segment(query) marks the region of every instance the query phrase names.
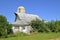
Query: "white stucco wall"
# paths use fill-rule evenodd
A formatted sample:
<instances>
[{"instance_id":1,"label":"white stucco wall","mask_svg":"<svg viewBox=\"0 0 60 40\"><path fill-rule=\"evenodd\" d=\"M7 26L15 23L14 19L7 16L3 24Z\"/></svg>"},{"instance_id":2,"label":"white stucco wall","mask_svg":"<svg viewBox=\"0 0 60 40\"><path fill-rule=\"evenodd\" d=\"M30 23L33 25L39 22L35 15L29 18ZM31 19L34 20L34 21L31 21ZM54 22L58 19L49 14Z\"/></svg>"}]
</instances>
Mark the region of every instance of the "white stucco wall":
<instances>
[{"instance_id":1,"label":"white stucco wall","mask_svg":"<svg viewBox=\"0 0 60 40\"><path fill-rule=\"evenodd\" d=\"M28 34L30 34L31 29L32 30L31 26L27 26L21 27L23 26L16 27L14 26L12 27L13 33L20 32L22 32Z\"/></svg>"}]
</instances>

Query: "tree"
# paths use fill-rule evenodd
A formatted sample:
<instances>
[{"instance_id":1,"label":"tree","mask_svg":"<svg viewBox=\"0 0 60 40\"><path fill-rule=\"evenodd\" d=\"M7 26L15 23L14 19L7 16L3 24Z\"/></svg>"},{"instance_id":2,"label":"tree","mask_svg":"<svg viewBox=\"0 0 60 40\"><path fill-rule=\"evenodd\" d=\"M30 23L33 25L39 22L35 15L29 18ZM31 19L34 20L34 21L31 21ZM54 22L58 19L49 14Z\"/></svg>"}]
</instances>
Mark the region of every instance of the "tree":
<instances>
[{"instance_id":1,"label":"tree","mask_svg":"<svg viewBox=\"0 0 60 40\"><path fill-rule=\"evenodd\" d=\"M12 25L8 23L6 17L1 15L0 16L0 37L7 37L8 32L9 30L7 29L11 29L11 27ZM11 26L10 27L10 25L11 25Z\"/></svg>"},{"instance_id":2,"label":"tree","mask_svg":"<svg viewBox=\"0 0 60 40\"><path fill-rule=\"evenodd\" d=\"M44 20L35 19L37 20L32 20L31 23L30 23L34 31L41 32L49 32L50 30L48 28L47 22L46 24Z\"/></svg>"},{"instance_id":3,"label":"tree","mask_svg":"<svg viewBox=\"0 0 60 40\"><path fill-rule=\"evenodd\" d=\"M56 30L54 31L58 32L60 29L60 24L58 20L56 20L55 24Z\"/></svg>"},{"instance_id":4,"label":"tree","mask_svg":"<svg viewBox=\"0 0 60 40\"><path fill-rule=\"evenodd\" d=\"M53 19L50 23L49 29L50 27L51 32L55 32L55 28L56 30L55 25L55 21Z\"/></svg>"},{"instance_id":5,"label":"tree","mask_svg":"<svg viewBox=\"0 0 60 40\"><path fill-rule=\"evenodd\" d=\"M30 24L32 27L34 32L38 32L38 31L40 28L40 22L42 22L38 19L34 20L33 19L30 23Z\"/></svg>"}]
</instances>

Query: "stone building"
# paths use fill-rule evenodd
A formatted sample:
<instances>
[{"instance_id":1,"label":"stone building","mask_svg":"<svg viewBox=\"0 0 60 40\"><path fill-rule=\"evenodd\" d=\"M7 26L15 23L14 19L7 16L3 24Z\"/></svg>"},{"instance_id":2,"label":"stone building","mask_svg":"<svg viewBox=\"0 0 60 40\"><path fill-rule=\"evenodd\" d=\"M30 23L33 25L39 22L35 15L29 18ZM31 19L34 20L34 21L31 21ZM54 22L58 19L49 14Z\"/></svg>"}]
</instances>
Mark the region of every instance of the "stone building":
<instances>
[{"instance_id":1,"label":"stone building","mask_svg":"<svg viewBox=\"0 0 60 40\"><path fill-rule=\"evenodd\" d=\"M28 14L24 11L26 11L24 7L23 6L19 6L21 7L18 7L17 12L14 13L16 17L15 16L15 20L12 24L12 27L13 33L20 32L21 32L25 33L30 34L30 31L32 31L32 27L28 24L33 20L36 20L36 18L40 20L41 20L39 17L39 16L32 14Z\"/></svg>"}]
</instances>

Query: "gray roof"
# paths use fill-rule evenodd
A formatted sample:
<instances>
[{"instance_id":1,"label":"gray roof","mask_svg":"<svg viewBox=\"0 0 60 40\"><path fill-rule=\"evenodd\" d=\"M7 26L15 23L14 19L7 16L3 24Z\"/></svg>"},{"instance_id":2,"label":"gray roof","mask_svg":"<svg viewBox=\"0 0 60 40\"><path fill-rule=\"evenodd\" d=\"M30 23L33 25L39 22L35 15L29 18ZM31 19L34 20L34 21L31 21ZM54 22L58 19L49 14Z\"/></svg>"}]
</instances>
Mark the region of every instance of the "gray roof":
<instances>
[{"instance_id":1,"label":"gray roof","mask_svg":"<svg viewBox=\"0 0 60 40\"><path fill-rule=\"evenodd\" d=\"M16 17L16 19L14 23L11 24L14 25L29 25L29 24L31 21L36 19L36 18L40 20L41 20L39 17L39 16L31 14L27 14L23 13L25 14L21 13L14 13L17 14Z\"/></svg>"}]
</instances>

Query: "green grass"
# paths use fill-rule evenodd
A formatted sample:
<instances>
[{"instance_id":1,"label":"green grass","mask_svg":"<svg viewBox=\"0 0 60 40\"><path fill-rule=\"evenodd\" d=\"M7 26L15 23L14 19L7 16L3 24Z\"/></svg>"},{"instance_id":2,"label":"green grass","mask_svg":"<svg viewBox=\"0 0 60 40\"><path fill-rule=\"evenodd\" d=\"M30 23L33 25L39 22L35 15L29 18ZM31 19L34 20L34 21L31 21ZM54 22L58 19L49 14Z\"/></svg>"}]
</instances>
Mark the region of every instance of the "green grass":
<instances>
[{"instance_id":1,"label":"green grass","mask_svg":"<svg viewBox=\"0 0 60 40\"><path fill-rule=\"evenodd\" d=\"M48 40L54 38L60 38L60 33L39 33L28 35L21 33L20 33L13 35L9 35L9 37L7 38L0 38L0 40Z\"/></svg>"}]
</instances>

